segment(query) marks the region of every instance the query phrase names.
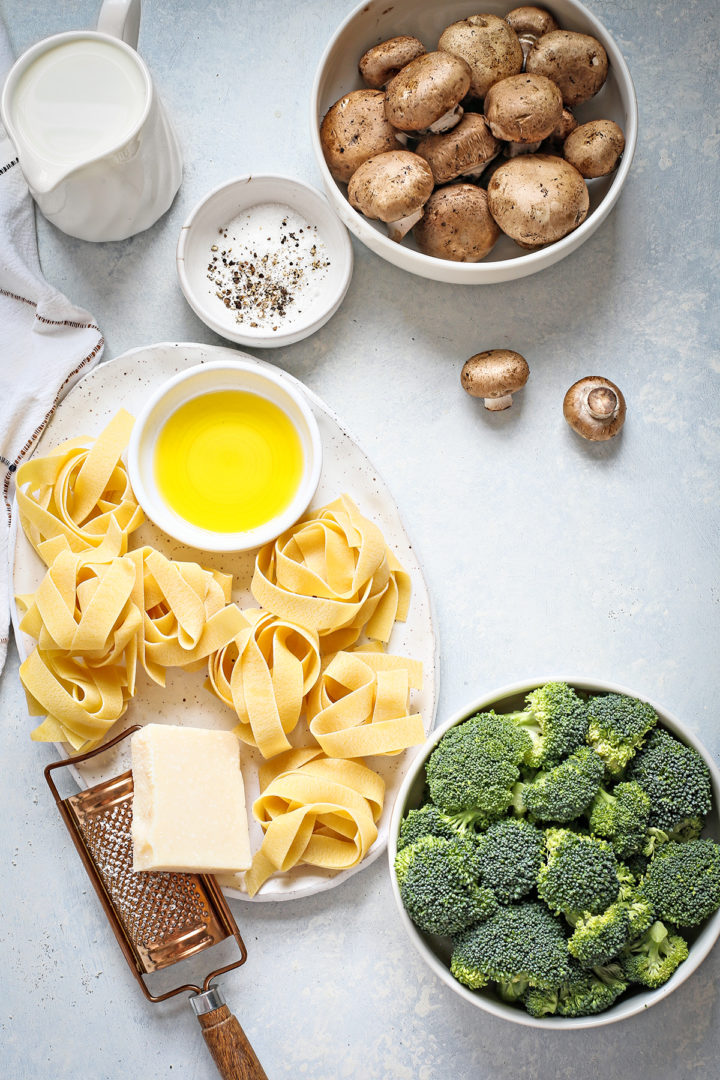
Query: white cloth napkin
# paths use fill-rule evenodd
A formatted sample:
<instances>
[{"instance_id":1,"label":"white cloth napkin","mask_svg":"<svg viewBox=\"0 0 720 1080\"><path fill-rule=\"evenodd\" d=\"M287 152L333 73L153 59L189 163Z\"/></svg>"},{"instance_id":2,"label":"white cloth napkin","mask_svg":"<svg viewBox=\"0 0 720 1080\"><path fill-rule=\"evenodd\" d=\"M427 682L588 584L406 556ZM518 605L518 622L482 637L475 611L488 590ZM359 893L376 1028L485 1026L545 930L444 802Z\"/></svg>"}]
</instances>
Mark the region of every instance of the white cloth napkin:
<instances>
[{"instance_id":1,"label":"white cloth napkin","mask_svg":"<svg viewBox=\"0 0 720 1080\"><path fill-rule=\"evenodd\" d=\"M105 343L100 329L88 312L75 306L43 278L38 257L33 204L19 166L16 150L0 123L0 491L4 505L0 506L0 672L4 665L8 643L12 570L8 562L15 471L33 452L58 403L71 386L99 360ZM0 88L13 61L5 27L0 20Z\"/></svg>"}]
</instances>

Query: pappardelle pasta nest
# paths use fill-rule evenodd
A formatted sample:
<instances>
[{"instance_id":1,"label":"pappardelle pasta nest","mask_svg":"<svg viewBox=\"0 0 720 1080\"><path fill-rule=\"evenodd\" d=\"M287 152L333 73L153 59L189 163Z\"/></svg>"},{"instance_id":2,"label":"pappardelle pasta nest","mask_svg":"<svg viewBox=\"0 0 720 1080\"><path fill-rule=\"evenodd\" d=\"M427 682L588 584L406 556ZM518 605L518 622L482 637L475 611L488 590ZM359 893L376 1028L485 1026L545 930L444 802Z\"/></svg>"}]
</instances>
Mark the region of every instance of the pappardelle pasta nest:
<instances>
[{"instance_id":1,"label":"pappardelle pasta nest","mask_svg":"<svg viewBox=\"0 0 720 1080\"><path fill-rule=\"evenodd\" d=\"M385 652L395 622L407 619L411 582L379 530L345 494L304 518L258 552L250 588L258 607L242 610L231 600L232 576L171 558L148 546L129 549L129 536L144 522L122 459L134 420L122 409L97 438L75 438L24 464L17 473L17 500L22 530L48 569L35 593L17 597L22 629L38 643L19 669L31 715L46 717L30 736L37 741L63 741L77 752L97 746L124 714L136 688L138 666L163 687L167 668L208 669L207 688L236 713L238 740L257 749L267 763L260 768L260 795L252 808L266 835L245 881L252 896L272 874L302 863L339 871L358 864L375 841L384 794L384 780L361 759L368 756L397 754L424 741L423 717L409 710L411 691L422 688L422 665L417 661ZM290 740L304 714L311 745L297 748Z\"/></svg>"}]
</instances>

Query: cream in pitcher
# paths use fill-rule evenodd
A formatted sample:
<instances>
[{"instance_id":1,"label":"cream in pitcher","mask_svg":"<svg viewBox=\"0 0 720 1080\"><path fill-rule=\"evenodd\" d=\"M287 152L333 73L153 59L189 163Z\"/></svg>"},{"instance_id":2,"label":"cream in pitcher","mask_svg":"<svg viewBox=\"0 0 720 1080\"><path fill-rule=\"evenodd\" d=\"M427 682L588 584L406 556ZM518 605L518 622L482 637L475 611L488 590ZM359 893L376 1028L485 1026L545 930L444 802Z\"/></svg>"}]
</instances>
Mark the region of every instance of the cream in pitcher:
<instances>
[{"instance_id":1,"label":"cream in pitcher","mask_svg":"<svg viewBox=\"0 0 720 1080\"><path fill-rule=\"evenodd\" d=\"M9 74L2 95L2 119L15 145L22 169L35 200L45 216L64 232L82 239L99 241L125 238L149 227L168 209L180 184L182 165L176 137L155 92L147 67L134 49L139 21L139 0L105 0L98 25L108 33L84 31L61 34L41 42L20 57Z\"/></svg>"}]
</instances>

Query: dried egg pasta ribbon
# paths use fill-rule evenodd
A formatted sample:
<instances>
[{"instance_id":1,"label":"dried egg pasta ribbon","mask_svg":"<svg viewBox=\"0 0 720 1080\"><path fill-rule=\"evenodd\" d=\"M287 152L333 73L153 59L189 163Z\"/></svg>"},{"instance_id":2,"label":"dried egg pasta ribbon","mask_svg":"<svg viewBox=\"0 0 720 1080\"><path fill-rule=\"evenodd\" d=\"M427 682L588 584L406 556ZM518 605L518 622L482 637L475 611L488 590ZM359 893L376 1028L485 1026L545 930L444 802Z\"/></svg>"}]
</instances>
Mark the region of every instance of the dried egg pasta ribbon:
<instances>
[{"instance_id":1,"label":"dried egg pasta ribbon","mask_svg":"<svg viewBox=\"0 0 720 1080\"><path fill-rule=\"evenodd\" d=\"M359 762L329 759L308 748L283 755L285 766L298 765L278 772L254 804L253 813L266 830L263 843L245 877L248 893L253 896L271 875L303 863L334 870L348 869L363 859L378 836L375 821L381 810L384 788L382 779ZM364 793L372 794L372 801Z\"/></svg>"},{"instance_id":2,"label":"dried egg pasta ribbon","mask_svg":"<svg viewBox=\"0 0 720 1080\"><path fill-rule=\"evenodd\" d=\"M132 491L126 469L121 456L127 445L134 420L125 410L120 410L97 439L85 438L68 440L45 455L33 457L19 468L17 475L17 499L21 523L29 541L48 566L56 550L51 546L50 556L45 549L47 542L63 536L70 549L77 552L100 546L108 532L112 531L119 542L118 555L127 551L127 536L143 522L143 515Z\"/></svg>"},{"instance_id":3,"label":"dried egg pasta ribbon","mask_svg":"<svg viewBox=\"0 0 720 1080\"><path fill-rule=\"evenodd\" d=\"M377 754L391 755L422 742L425 738L422 717L408 712L409 691L422 686L422 664L417 661L373 651L341 652L333 658L308 696L308 716L310 732L327 755L334 758L354 758Z\"/></svg>"},{"instance_id":4,"label":"dried egg pasta ribbon","mask_svg":"<svg viewBox=\"0 0 720 1080\"><path fill-rule=\"evenodd\" d=\"M259 550L251 587L253 595L260 606L291 622L318 631L325 652L347 647L357 641L363 631L370 637L387 642L395 620L406 618L410 594L410 579L387 547L378 526L362 516L350 497L343 495Z\"/></svg>"},{"instance_id":5,"label":"dried egg pasta ribbon","mask_svg":"<svg viewBox=\"0 0 720 1080\"><path fill-rule=\"evenodd\" d=\"M143 628L140 638L140 659L148 675L159 685L164 686L166 668L173 667L192 669L201 665L209 655L228 644L246 624L238 607L227 603L230 596L231 576L204 569L197 564L171 561L153 548L146 547L129 552L126 557L135 564L136 574L133 598L143 617Z\"/></svg>"},{"instance_id":6,"label":"dried egg pasta ribbon","mask_svg":"<svg viewBox=\"0 0 720 1080\"><path fill-rule=\"evenodd\" d=\"M296 727L302 710L304 697L315 683L320 673L319 643L317 633L292 624L262 610L247 610L242 613L248 624L229 644L209 658L209 684L218 697L235 710L240 721L233 731L244 742L258 747L264 758L270 758L288 749L290 745L287 735Z\"/></svg>"}]
</instances>

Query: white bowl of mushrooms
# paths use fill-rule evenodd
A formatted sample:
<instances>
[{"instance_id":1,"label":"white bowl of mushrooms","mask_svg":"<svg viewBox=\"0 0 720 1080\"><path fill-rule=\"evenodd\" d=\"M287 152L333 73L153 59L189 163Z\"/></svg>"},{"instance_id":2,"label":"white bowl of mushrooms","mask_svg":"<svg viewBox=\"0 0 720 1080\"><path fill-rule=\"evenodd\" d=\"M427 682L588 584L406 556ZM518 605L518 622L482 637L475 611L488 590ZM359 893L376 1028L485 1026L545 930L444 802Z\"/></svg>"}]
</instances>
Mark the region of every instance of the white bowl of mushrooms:
<instances>
[{"instance_id":1,"label":"white bowl of mushrooms","mask_svg":"<svg viewBox=\"0 0 720 1080\"><path fill-rule=\"evenodd\" d=\"M313 87L311 113L313 147L329 199L343 222L366 246L391 263L423 277L458 284L496 283L532 274L571 253L591 235L612 210L630 169L637 136L637 103L629 70L614 40L595 16L575 0L551 0L549 6L513 8L511 0L400 0L391 6L383 0L368 0L351 13L330 41L320 62Z\"/></svg>"}]
</instances>

